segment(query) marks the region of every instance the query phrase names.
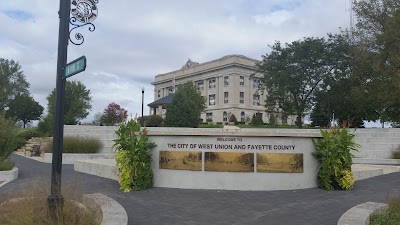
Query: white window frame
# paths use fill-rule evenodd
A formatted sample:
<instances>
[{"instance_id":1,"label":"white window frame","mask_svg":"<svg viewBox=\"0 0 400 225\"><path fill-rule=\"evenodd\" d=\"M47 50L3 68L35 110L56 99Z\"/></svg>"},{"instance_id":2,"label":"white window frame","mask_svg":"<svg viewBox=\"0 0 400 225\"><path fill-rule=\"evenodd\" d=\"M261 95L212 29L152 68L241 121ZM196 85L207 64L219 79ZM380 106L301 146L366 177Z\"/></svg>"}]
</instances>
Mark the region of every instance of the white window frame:
<instances>
[{"instance_id":1,"label":"white window frame","mask_svg":"<svg viewBox=\"0 0 400 225\"><path fill-rule=\"evenodd\" d=\"M253 105L260 106L260 95L258 95L254 94L253 97Z\"/></svg>"},{"instance_id":2,"label":"white window frame","mask_svg":"<svg viewBox=\"0 0 400 225\"><path fill-rule=\"evenodd\" d=\"M196 83L198 84L197 85L198 89L200 92L204 90L204 81L200 81Z\"/></svg>"},{"instance_id":3,"label":"white window frame","mask_svg":"<svg viewBox=\"0 0 400 225\"><path fill-rule=\"evenodd\" d=\"M240 76L239 80L240 84L240 86L244 86L244 76Z\"/></svg>"},{"instance_id":4,"label":"white window frame","mask_svg":"<svg viewBox=\"0 0 400 225\"><path fill-rule=\"evenodd\" d=\"M216 87L216 80L215 79L211 79L210 81L209 79L209 88L212 89Z\"/></svg>"},{"instance_id":5,"label":"white window frame","mask_svg":"<svg viewBox=\"0 0 400 225\"><path fill-rule=\"evenodd\" d=\"M239 101L240 99L240 104L244 104L244 92L240 92Z\"/></svg>"},{"instance_id":6,"label":"white window frame","mask_svg":"<svg viewBox=\"0 0 400 225\"><path fill-rule=\"evenodd\" d=\"M228 92L224 92L224 104L229 103L229 93Z\"/></svg>"},{"instance_id":7,"label":"white window frame","mask_svg":"<svg viewBox=\"0 0 400 225\"><path fill-rule=\"evenodd\" d=\"M225 76L224 79L224 85L227 86L229 85L229 76Z\"/></svg>"},{"instance_id":8,"label":"white window frame","mask_svg":"<svg viewBox=\"0 0 400 225\"><path fill-rule=\"evenodd\" d=\"M260 79L253 79L253 87L254 89L258 89L259 87L261 82Z\"/></svg>"},{"instance_id":9,"label":"white window frame","mask_svg":"<svg viewBox=\"0 0 400 225\"><path fill-rule=\"evenodd\" d=\"M226 111L224 111L223 114L223 121L226 122L228 121L228 116Z\"/></svg>"},{"instance_id":10,"label":"white window frame","mask_svg":"<svg viewBox=\"0 0 400 225\"><path fill-rule=\"evenodd\" d=\"M213 95L209 95L209 105L215 105L215 100L216 98L215 94L211 94Z\"/></svg>"},{"instance_id":11,"label":"white window frame","mask_svg":"<svg viewBox=\"0 0 400 225\"><path fill-rule=\"evenodd\" d=\"M213 113L206 113L206 122L213 122Z\"/></svg>"}]
</instances>

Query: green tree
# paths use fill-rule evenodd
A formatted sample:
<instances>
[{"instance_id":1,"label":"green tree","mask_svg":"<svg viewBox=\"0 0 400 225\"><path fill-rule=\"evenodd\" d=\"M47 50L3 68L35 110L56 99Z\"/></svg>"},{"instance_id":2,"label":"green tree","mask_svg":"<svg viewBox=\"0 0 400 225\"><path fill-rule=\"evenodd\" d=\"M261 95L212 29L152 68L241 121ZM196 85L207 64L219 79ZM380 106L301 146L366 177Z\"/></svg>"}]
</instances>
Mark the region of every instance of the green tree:
<instances>
[{"instance_id":1,"label":"green tree","mask_svg":"<svg viewBox=\"0 0 400 225\"><path fill-rule=\"evenodd\" d=\"M67 81L66 84L64 116L64 123L67 125L73 125L78 124L79 120L83 119L87 117L91 108L91 99L90 90L87 90L85 85L78 81ZM48 104L48 111L49 116L54 118L55 112L55 89L47 96Z\"/></svg>"},{"instance_id":2,"label":"green tree","mask_svg":"<svg viewBox=\"0 0 400 225\"><path fill-rule=\"evenodd\" d=\"M201 113L206 108L205 104L206 100L202 97L198 91L196 86L192 82L188 82L179 86L171 102L167 107L166 117L164 122L166 126L183 127L198 127Z\"/></svg>"},{"instance_id":3,"label":"green tree","mask_svg":"<svg viewBox=\"0 0 400 225\"><path fill-rule=\"evenodd\" d=\"M271 53L265 55L262 62L257 64L259 71L264 75L263 82L266 88L268 95L266 102L266 108L268 113L278 112L279 107L287 115L297 115L296 125L300 128L302 127L302 119L307 111L309 111L313 105L313 93L320 83L330 75L331 69L327 60L328 50L326 42L323 38L306 38L303 40L295 41L290 44L286 43L286 47L282 47L280 41L273 44Z\"/></svg>"},{"instance_id":4,"label":"green tree","mask_svg":"<svg viewBox=\"0 0 400 225\"><path fill-rule=\"evenodd\" d=\"M101 125L102 125L102 121L101 120L103 116L103 113L99 112L95 114L94 117L93 121L92 122L93 124L98 126Z\"/></svg>"},{"instance_id":5,"label":"green tree","mask_svg":"<svg viewBox=\"0 0 400 225\"><path fill-rule=\"evenodd\" d=\"M379 118L381 122L390 121L395 122L400 120L400 58L398 53L400 50L400 31L399 27L400 21L400 2L396 0L369 0L367 1L358 1L354 3L354 10L358 19L356 27L352 32L352 42L355 48L358 52L357 57L365 60L355 60L353 65L359 69L354 71L354 76L360 81L360 85L353 90L355 96L366 96L370 101L359 102L359 106L364 107L364 111L368 112L366 119L375 121Z\"/></svg>"},{"instance_id":6,"label":"green tree","mask_svg":"<svg viewBox=\"0 0 400 225\"><path fill-rule=\"evenodd\" d=\"M328 126L329 122L329 120L327 110L327 100L326 102L327 97L326 92L322 91L320 91L315 93L315 105L312 110L310 117L311 121L312 121L311 125L314 126L324 127Z\"/></svg>"},{"instance_id":7,"label":"green tree","mask_svg":"<svg viewBox=\"0 0 400 225\"><path fill-rule=\"evenodd\" d=\"M29 89L29 83L25 80L25 76L21 70L21 66L16 62L12 60L7 60L0 57L0 112L4 110L8 106L10 101L18 94L29 94L28 87Z\"/></svg>"},{"instance_id":8,"label":"green tree","mask_svg":"<svg viewBox=\"0 0 400 225\"><path fill-rule=\"evenodd\" d=\"M254 126L258 126L263 125L262 114L260 113L254 113L251 120L250 125Z\"/></svg>"},{"instance_id":9,"label":"green tree","mask_svg":"<svg viewBox=\"0 0 400 225\"><path fill-rule=\"evenodd\" d=\"M15 121L22 121L25 129L25 127L27 123L33 121L31 120L36 120L40 119L41 114L42 115L44 108L30 96L25 94L22 95L18 94L9 103L9 108L6 112L6 117L12 118Z\"/></svg>"},{"instance_id":10,"label":"green tree","mask_svg":"<svg viewBox=\"0 0 400 225\"><path fill-rule=\"evenodd\" d=\"M112 102L105 108L103 114L101 118L101 122L105 125L109 125L112 126L118 123L120 123L126 120L127 116L127 110L126 110L119 105L113 102Z\"/></svg>"}]
</instances>

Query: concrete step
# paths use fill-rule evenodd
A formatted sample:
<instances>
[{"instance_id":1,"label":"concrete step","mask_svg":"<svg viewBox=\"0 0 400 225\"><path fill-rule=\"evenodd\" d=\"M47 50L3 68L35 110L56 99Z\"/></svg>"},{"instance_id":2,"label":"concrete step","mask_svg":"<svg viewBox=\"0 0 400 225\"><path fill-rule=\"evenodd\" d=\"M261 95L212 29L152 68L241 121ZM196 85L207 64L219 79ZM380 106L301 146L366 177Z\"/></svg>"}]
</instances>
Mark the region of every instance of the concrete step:
<instances>
[{"instance_id":1,"label":"concrete step","mask_svg":"<svg viewBox=\"0 0 400 225\"><path fill-rule=\"evenodd\" d=\"M385 159L367 158L354 158L353 161L354 164L364 164L381 165L385 165L400 166L400 159Z\"/></svg>"},{"instance_id":2,"label":"concrete step","mask_svg":"<svg viewBox=\"0 0 400 225\"><path fill-rule=\"evenodd\" d=\"M357 137L354 139L357 143L361 144L366 143L371 144L396 144L400 145L400 137L381 137L377 138L363 137Z\"/></svg>"},{"instance_id":3,"label":"concrete step","mask_svg":"<svg viewBox=\"0 0 400 225\"><path fill-rule=\"evenodd\" d=\"M358 152L352 152L355 157L358 158L365 158L382 159L391 159L393 158L393 154L392 151L384 150L362 150Z\"/></svg>"},{"instance_id":4,"label":"concrete step","mask_svg":"<svg viewBox=\"0 0 400 225\"><path fill-rule=\"evenodd\" d=\"M383 169L381 168L372 168L359 164L355 164L352 166L352 170L353 176L355 181L360 180L367 179L376 176L383 175Z\"/></svg>"},{"instance_id":5,"label":"concrete step","mask_svg":"<svg viewBox=\"0 0 400 225\"><path fill-rule=\"evenodd\" d=\"M364 143L360 143L361 147L359 147L365 151L376 150L388 150L392 151L396 150L400 148L400 144L378 144Z\"/></svg>"},{"instance_id":6,"label":"concrete step","mask_svg":"<svg viewBox=\"0 0 400 225\"><path fill-rule=\"evenodd\" d=\"M379 138L383 137L381 138L388 137L400 137L400 133L396 132L381 132L377 133L379 132L373 133L375 132L358 133L357 132L355 133L356 137L377 137Z\"/></svg>"},{"instance_id":7,"label":"concrete step","mask_svg":"<svg viewBox=\"0 0 400 225\"><path fill-rule=\"evenodd\" d=\"M106 178L116 180L118 181L119 177L118 174L119 172L117 166L116 168L116 163L115 159L98 159L96 160L83 160L75 161L74 168L74 170L80 172L89 174Z\"/></svg>"}]
</instances>

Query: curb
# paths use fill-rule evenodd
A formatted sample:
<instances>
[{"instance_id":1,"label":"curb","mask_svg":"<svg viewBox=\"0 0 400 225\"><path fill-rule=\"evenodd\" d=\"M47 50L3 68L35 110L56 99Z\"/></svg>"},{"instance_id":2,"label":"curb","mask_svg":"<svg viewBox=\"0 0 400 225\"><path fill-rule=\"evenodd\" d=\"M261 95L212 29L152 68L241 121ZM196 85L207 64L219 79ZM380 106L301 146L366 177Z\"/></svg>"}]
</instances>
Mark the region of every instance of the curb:
<instances>
[{"instance_id":1,"label":"curb","mask_svg":"<svg viewBox=\"0 0 400 225\"><path fill-rule=\"evenodd\" d=\"M12 170L8 171L0 171L0 179L1 181L5 181L4 183L0 184L0 188L1 187L8 183L9 182L18 178L18 168L16 167L15 166Z\"/></svg>"},{"instance_id":2,"label":"curb","mask_svg":"<svg viewBox=\"0 0 400 225\"><path fill-rule=\"evenodd\" d=\"M361 204L360 204L346 211L340 218L337 224L338 225L369 225L370 223L370 218L372 214L388 208L387 204L372 202L366 202Z\"/></svg>"},{"instance_id":3,"label":"curb","mask_svg":"<svg viewBox=\"0 0 400 225\"><path fill-rule=\"evenodd\" d=\"M94 210L99 218L101 218L101 225L128 225L128 218L127 214L125 210L118 202L111 198L105 195L98 193L92 194L85 194L83 197L83 203L86 207Z\"/></svg>"}]
</instances>

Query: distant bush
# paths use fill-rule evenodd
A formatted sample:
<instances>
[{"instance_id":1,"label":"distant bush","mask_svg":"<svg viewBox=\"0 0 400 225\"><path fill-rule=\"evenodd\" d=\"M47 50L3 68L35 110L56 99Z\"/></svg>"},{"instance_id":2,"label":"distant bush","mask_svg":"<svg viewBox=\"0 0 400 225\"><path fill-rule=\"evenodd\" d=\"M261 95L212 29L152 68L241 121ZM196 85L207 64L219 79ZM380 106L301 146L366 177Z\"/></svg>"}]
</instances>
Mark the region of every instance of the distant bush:
<instances>
[{"instance_id":1,"label":"distant bush","mask_svg":"<svg viewBox=\"0 0 400 225\"><path fill-rule=\"evenodd\" d=\"M33 137L41 137L45 135L37 128L32 128L28 129L24 128L23 129L19 129L16 134L16 138L15 143L16 141L16 145L14 150L20 149L21 147L25 145L28 140Z\"/></svg>"},{"instance_id":2,"label":"distant bush","mask_svg":"<svg viewBox=\"0 0 400 225\"><path fill-rule=\"evenodd\" d=\"M43 135L43 133L38 130L40 129L36 128L31 128L27 129L26 128L22 129L19 129L17 132L17 136L26 139L24 140L28 140L33 137L42 137Z\"/></svg>"},{"instance_id":3,"label":"distant bush","mask_svg":"<svg viewBox=\"0 0 400 225\"><path fill-rule=\"evenodd\" d=\"M151 115L149 116L145 116L145 126L148 127L159 127L161 126L163 122L163 118L161 116L155 115Z\"/></svg>"},{"instance_id":4,"label":"distant bush","mask_svg":"<svg viewBox=\"0 0 400 225\"><path fill-rule=\"evenodd\" d=\"M70 137L64 137L63 142L63 153L79 153L83 154L88 153L98 153L103 146L102 142L99 139L95 138ZM44 151L47 153L52 153L53 141L52 141L44 146Z\"/></svg>"},{"instance_id":5,"label":"distant bush","mask_svg":"<svg viewBox=\"0 0 400 225\"><path fill-rule=\"evenodd\" d=\"M38 129L43 135L44 136L52 136L54 128L54 119L53 117L48 115L48 116L39 121L38 125Z\"/></svg>"},{"instance_id":6,"label":"distant bush","mask_svg":"<svg viewBox=\"0 0 400 225\"><path fill-rule=\"evenodd\" d=\"M262 114L260 113L255 113L254 115L253 113L252 119L250 123L250 125L255 126L259 126L264 124L262 118Z\"/></svg>"}]
</instances>

